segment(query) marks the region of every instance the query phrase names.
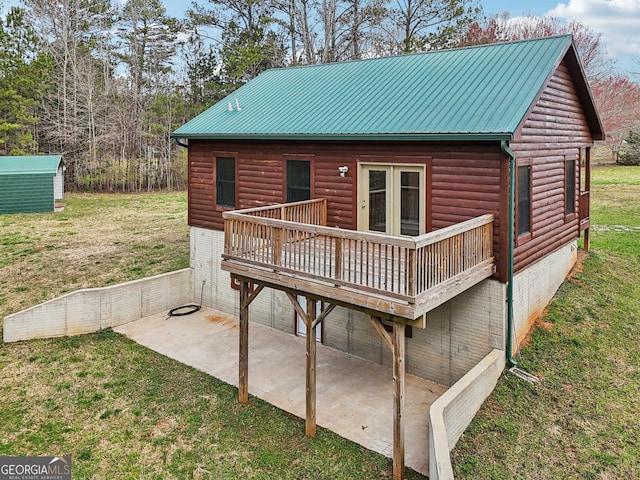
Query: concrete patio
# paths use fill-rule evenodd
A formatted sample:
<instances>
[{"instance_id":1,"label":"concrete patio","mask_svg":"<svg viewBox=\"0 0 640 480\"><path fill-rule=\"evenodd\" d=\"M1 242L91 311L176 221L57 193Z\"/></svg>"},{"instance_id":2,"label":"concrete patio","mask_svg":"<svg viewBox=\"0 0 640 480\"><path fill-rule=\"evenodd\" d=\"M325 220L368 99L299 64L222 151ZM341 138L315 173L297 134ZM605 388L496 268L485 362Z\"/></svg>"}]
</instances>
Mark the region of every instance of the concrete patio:
<instances>
[{"instance_id":1,"label":"concrete patio","mask_svg":"<svg viewBox=\"0 0 640 480\"><path fill-rule=\"evenodd\" d=\"M392 454L393 421L392 414L393 382L391 369L318 344L317 357L317 424L365 447L388 457ZM203 307L199 312L187 316L167 318L166 313L157 314L113 328L114 330L155 351L205 372L225 382L238 386L238 319L225 313ZM250 322L249 339L249 393L301 418L305 418L305 339ZM448 388L407 374L405 400L405 460L408 467L425 475L429 474L428 417L430 405Z\"/></svg>"}]
</instances>

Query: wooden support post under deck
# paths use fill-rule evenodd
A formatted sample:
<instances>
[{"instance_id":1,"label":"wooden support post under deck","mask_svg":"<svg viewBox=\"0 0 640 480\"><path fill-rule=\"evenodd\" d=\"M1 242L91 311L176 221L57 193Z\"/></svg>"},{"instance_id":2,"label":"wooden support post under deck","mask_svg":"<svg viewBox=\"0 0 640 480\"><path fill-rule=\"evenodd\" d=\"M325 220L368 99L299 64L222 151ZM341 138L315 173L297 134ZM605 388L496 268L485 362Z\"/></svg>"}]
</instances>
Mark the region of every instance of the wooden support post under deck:
<instances>
[{"instance_id":1,"label":"wooden support post under deck","mask_svg":"<svg viewBox=\"0 0 640 480\"><path fill-rule=\"evenodd\" d=\"M241 403L248 403L248 327L249 321L248 317L249 311L249 282L242 280L240 282L240 304L239 327L239 371L238 398Z\"/></svg>"},{"instance_id":2,"label":"wooden support post under deck","mask_svg":"<svg viewBox=\"0 0 640 480\"><path fill-rule=\"evenodd\" d=\"M584 230L583 245L583 249L587 252L589 251L590 247L589 228L588 228Z\"/></svg>"},{"instance_id":3,"label":"wooden support post under deck","mask_svg":"<svg viewBox=\"0 0 640 480\"><path fill-rule=\"evenodd\" d=\"M405 460L404 455L404 422L403 415L405 391L405 334L406 324L399 322L394 322L393 327L393 373L394 387L393 410L393 476L395 480L402 480L404 475Z\"/></svg>"},{"instance_id":4,"label":"wooden support post under deck","mask_svg":"<svg viewBox=\"0 0 640 480\"><path fill-rule=\"evenodd\" d=\"M307 332L306 339L306 418L305 425L306 435L310 437L314 436L316 432L316 330L317 326L314 321L316 317L316 299L309 297L306 298L307 308L307 314L305 320Z\"/></svg>"}]
</instances>

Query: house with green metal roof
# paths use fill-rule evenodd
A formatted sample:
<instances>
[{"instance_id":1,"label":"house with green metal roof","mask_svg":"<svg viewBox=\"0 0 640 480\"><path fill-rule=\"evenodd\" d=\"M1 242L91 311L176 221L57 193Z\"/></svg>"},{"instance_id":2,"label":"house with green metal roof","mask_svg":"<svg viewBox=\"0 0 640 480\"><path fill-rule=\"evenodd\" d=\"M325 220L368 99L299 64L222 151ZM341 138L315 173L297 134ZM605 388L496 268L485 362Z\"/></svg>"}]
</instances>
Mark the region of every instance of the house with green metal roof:
<instances>
[{"instance_id":1,"label":"house with green metal roof","mask_svg":"<svg viewBox=\"0 0 640 480\"><path fill-rule=\"evenodd\" d=\"M312 339L344 352L392 367L395 381L393 442L394 478L401 478L405 462L403 427L402 402L405 372L450 388L465 380L495 351L502 351L502 364L517 365L516 349L576 262L579 237L589 247L590 150L595 140L604 139L604 131L571 35L341 63L268 70L172 133L175 141L189 149L189 209L194 285L202 286L204 304L240 316L239 399L247 401L248 319L307 339L307 392L315 392ZM448 417L448 445L451 449L500 374L499 368L477 375L473 388L459 389L486 393L461 400ZM437 479L442 464L431 451L432 466L424 464L427 454L407 454L406 464ZM315 431L315 402L312 393L307 398L307 433Z\"/></svg>"},{"instance_id":2,"label":"house with green metal roof","mask_svg":"<svg viewBox=\"0 0 640 480\"><path fill-rule=\"evenodd\" d=\"M0 214L41 212L54 211L56 200L63 200L64 180L64 163L61 155L42 155L38 156L0 156Z\"/></svg>"}]
</instances>

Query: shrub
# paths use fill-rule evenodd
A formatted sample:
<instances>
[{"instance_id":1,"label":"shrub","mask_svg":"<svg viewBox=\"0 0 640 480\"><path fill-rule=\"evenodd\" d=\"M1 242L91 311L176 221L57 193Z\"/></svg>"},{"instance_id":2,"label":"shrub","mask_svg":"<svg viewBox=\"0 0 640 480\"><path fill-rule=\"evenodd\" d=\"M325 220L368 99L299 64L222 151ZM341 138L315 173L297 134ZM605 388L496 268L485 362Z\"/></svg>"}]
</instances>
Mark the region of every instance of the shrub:
<instances>
[{"instance_id":1,"label":"shrub","mask_svg":"<svg viewBox=\"0 0 640 480\"><path fill-rule=\"evenodd\" d=\"M630 131L619 151L618 159L617 163L621 165L640 165L640 133Z\"/></svg>"}]
</instances>

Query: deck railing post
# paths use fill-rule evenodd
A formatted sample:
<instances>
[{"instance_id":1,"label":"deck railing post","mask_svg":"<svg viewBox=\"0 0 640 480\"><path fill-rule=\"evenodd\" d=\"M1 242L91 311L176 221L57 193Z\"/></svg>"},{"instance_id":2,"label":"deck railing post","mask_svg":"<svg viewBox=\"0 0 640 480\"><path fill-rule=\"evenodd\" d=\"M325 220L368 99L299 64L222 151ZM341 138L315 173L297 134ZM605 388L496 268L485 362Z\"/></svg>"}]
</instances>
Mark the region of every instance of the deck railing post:
<instances>
[{"instance_id":1,"label":"deck railing post","mask_svg":"<svg viewBox=\"0 0 640 480\"><path fill-rule=\"evenodd\" d=\"M321 212L320 219L320 225L325 226L327 225L327 200L322 198L322 202L319 204L321 209L320 214Z\"/></svg>"},{"instance_id":2,"label":"deck railing post","mask_svg":"<svg viewBox=\"0 0 640 480\"><path fill-rule=\"evenodd\" d=\"M417 273L416 250L414 249L408 249L407 274L407 295L414 297L416 296L416 277Z\"/></svg>"},{"instance_id":3,"label":"deck railing post","mask_svg":"<svg viewBox=\"0 0 640 480\"><path fill-rule=\"evenodd\" d=\"M232 219L224 219L224 250L225 254L231 254L232 252L231 238L232 234Z\"/></svg>"},{"instance_id":4,"label":"deck railing post","mask_svg":"<svg viewBox=\"0 0 640 480\"><path fill-rule=\"evenodd\" d=\"M343 260L343 239L339 237L335 239L335 262L334 260L335 270L334 275L336 280L342 280Z\"/></svg>"},{"instance_id":5,"label":"deck railing post","mask_svg":"<svg viewBox=\"0 0 640 480\"><path fill-rule=\"evenodd\" d=\"M272 261L274 265L280 265L281 263L282 243L283 245L284 229L277 227L272 227L273 245L273 256Z\"/></svg>"}]
</instances>

